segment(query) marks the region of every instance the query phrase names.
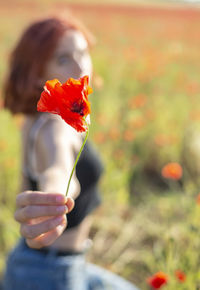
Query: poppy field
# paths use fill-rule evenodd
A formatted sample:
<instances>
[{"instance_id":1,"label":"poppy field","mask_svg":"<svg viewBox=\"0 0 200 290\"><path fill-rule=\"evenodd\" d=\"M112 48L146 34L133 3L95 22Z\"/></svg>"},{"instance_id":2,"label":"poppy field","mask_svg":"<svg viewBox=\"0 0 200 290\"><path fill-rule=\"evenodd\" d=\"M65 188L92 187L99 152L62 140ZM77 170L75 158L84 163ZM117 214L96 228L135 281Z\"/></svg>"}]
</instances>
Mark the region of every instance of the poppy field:
<instances>
[{"instance_id":1,"label":"poppy field","mask_svg":"<svg viewBox=\"0 0 200 290\"><path fill-rule=\"evenodd\" d=\"M25 26L36 19L57 9L63 10L68 8L76 16L82 20L95 36L96 43L91 52L94 65L93 94L88 98L91 102L91 122L89 139L93 141L103 160L105 169L100 185L103 201L102 206L93 214L94 220L90 235L93 240L93 245L88 255L88 260L119 274L129 280L142 289L200 290L200 116L200 52L200 39L199 35L200 17L200 9L188 6L151 6L139 5L125 6L109 5L69 4L65 1L42 1L8 1L0 11L0 36L1 40L0 51L2 58L0 65L0 120L1 124L0 139L0 273L3 273L6 256L19 237L19 228L13 217L15 206L15 197L19 190L20 178L20 128L23 122L23 116L13 117L3 109L2 87L7 68L9 53Z\"/></svg>"}]
</instances>

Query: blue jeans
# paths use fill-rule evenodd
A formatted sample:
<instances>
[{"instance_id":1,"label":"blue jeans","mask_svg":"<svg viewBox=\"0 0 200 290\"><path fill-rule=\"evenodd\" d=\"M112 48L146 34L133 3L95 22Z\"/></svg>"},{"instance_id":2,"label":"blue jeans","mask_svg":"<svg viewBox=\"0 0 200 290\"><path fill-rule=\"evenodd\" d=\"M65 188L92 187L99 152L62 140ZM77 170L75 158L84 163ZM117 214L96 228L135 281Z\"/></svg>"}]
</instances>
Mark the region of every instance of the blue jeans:
<instances>
[{"instance_id":1,"label":"blue jeans","mask_svg":"<svg viewBox=\"0 0 200 290\"><path fill-rule=\"evenodd\" d=\"M139 290L129 282L122 278L98 266L86 262L84 254L64 256L56 256L55 252L52 251L45 255L38 251L31 249L25 245L25 244L22 238L17 245L8 256L6 269L4 279L4 290Z\"/></svg>"}]
</instances>

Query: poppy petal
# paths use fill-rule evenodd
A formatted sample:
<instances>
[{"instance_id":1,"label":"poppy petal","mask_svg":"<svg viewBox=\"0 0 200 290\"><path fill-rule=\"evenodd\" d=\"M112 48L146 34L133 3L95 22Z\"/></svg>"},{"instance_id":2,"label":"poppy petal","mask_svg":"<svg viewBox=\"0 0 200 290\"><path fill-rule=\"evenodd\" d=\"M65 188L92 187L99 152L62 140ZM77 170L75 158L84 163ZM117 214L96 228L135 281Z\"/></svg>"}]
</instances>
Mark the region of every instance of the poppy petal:
<instances>
[{"instance_id":1,"label":"poppy petal","mask_svg":"<svg viewBox=\"0 0 200 290\"><path fill-rule=\"evenodd\" d=\"M90 104L88 100L88 94L92 93L92 88L88 86L89 80L88 76L85 76L77 80L70 77L63 85L56 79L48 81L46 83L40 99L37 105L37 110L43 112L48 112L60 115L65 121L79 132L87 131L87 125L85 119L90 113Z\"/></svg>"}]
</instances>

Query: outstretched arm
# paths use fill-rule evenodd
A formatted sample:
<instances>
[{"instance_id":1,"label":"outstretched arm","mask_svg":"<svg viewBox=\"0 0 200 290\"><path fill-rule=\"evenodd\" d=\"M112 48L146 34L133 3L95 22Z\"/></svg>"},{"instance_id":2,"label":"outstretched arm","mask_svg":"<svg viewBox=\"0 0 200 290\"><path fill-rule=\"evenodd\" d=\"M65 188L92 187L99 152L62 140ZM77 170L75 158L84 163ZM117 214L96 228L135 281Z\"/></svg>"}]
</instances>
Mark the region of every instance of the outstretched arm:
<instances>
[{"instance_id":1,"label":"outstretched arm","mask_svg":"<svg viewBox=\"0 0 200 290\"><path fill-rule=\"evenodd\" d=\"M77 137L73 133L72 129L68 130L65 124L51 117L40 130L34 145L32 156L34 173L37 175L38 192L26 191L19 194L16 201L17 209L16 208L15 218L20 224L20 228L22 236L25 237L27 244L33 248L38 248L52 244L62 233L67 225L66 213L72 210L74 205L74 199L80 194L80 186L75 174L73 175L72 182L70 185L69 198L65 197L68 179L70 175L74 160L74 152L77 150L75 146L79 146Z\"/></svg>"}]
</instances>

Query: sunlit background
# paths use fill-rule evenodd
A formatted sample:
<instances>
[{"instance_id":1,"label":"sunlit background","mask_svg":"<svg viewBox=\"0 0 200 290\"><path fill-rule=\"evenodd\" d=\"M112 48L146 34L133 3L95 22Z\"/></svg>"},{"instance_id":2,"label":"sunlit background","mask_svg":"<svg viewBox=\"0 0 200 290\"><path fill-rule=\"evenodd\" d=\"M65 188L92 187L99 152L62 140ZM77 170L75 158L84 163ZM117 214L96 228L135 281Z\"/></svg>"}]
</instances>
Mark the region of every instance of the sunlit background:
<instances>
[{"instance_id":1,"label":"sunlit background","mask_svg":"<svg viewBox=\"0 0 200 290\"><path fill-rule=\"evenodd\" d=\"M96 44L92 51L94 65L93 94L90 99L92 103L91 130L89 137L98 149L105 165L105 173L100 184L103 198L103 205L95 212L91 236L95 242L88 256L89 260L121 275L143 289L150 289L146 279L161 270L169 276L169 281L163 288L173 290L186 289L200 289L200 166L200 24L200 12L199 1L192 0L178 1L136 1L126 0L100 1L20 0L0 1L0 106L3 106L2 84L6 75L9 53L23 30L30 22L52 12L69 10L74 15L82 20L96 37ZM20 128L23 122L23 116L13 117L1 107L0 115L0 274L4 272L5 258L19 237L19 229L13 217L15 206L15 196L19 192L20 176ZM178 270L184 271L186 278L183 282L174 274ZM163 168L170 163L177 165L167 172Z\"/></svg>"}]
</instances>

